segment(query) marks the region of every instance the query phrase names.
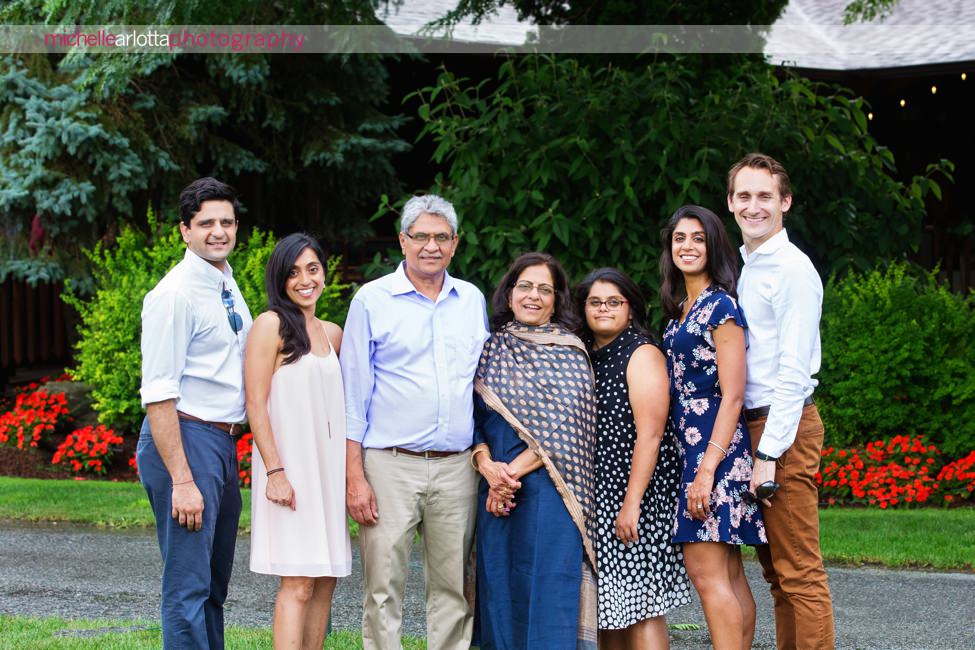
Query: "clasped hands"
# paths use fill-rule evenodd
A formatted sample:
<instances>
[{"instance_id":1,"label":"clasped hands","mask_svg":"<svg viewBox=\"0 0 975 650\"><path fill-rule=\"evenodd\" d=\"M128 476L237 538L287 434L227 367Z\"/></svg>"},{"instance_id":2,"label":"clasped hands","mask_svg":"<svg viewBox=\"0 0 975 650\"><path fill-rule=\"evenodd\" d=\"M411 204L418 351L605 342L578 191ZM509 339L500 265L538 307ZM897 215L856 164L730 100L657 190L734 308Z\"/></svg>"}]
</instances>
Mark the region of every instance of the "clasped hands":
<instances>
[{"instance_id":1,"label":"clasped hands","mask_svg":"<svg viewBox=\"0 0 975 650\"><path fill-rule=\"evenodd\" d=\"M487 482L489 487L486 503L486 510L496 517L509 516L510 510L516 507L514 495L521 486L521 482L517 480L515 472L507 463L483 460L478 464L478 470Z\"/></svg>"}]
</instances>

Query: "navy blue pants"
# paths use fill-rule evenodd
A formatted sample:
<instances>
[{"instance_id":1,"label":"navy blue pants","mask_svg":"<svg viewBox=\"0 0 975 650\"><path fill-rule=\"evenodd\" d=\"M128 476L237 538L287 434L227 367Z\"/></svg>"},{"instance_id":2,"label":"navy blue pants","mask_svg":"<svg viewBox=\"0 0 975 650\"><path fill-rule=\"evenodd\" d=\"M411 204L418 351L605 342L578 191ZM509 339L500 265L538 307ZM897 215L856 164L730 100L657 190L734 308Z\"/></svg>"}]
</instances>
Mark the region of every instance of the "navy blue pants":
<instances>
[{"instance_id":1,"label":"navy blue pants","mask_svg":"<svg viewBox=\"0 0 975 650\"><path fill-rule=\"evenodd\" d=\"M149 422L145 418L136 450L139 474L155 516L163 567L162 573L161 614L164 647L168 649L222 649L224 645L223 607L233 566L237 529L242 506L235 443L227 433L211 425L180 419L182 443L194 480L204 499L203 522L201 531L189 532L172 517L172 481L152 440Z\"/></svg>"}]
</instances>

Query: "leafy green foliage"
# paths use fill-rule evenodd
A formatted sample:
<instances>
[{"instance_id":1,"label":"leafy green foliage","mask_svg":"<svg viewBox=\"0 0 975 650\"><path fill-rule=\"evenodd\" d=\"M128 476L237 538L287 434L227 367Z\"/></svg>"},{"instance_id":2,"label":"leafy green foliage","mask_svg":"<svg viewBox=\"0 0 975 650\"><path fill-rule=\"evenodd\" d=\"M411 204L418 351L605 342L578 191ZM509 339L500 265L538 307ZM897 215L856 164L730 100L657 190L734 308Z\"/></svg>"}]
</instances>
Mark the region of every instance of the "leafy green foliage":
<instances>
[{"instance_id":1,"label":"leafy green foliage","mask_svg":"<svg viewBox=\"0 0 975 650\"><path fill-rule=\"evenodd\" d=\"M914 270L904 264L892 264L886 268L831 279L825 293L821 328L823 352L817 398L831 445L844 446L894 434L923 434L949 456L975 450L975 294L959 295L937 281L936 273Z\"/></svg>"},{"instance_id":2,"label":"leafy green foliage","mask_svg":"<svg viewBox=\"0 0 975 650\"><path fill-rule=\"evenodd\" d=\"M475 24L504 6L516 8L520 20L530 19L537 24L614 25L634 24L641 25L729 25L740 24L765 25L772 24L787 4L787 0L684 0L678 3L671 0L458 0L456 7L444 17L446 23L455 23L464 18L470 18ZM865 0L879 2L892 0Z\"/></svg>"},{"instance_id":3,"label":"leafy green foliage","mask_svg":"<svg viewBox=\"0 0 975 650\"><path fill-rule=\"evenodd\" d=\"M395 133L405 118L382 113L388 90L387 70L381 57L325 55L277 56L271 54L222 56L142 53L90 55L79 49L65 56L11 55L0 57L0 211L24 222L39 211L49 233L65 248L79 241L88 245L133 212L132 206L150 199L159 205L173 205L179 190L195 177L212 175L243 188L247 220L258 225L277 224L290 231L303 228L328 241L362 241L372 230L358 215L369 213L381 192L400 193L391 157L409 148ZM133 25L332 24L377 24L370 0L317 3L272 3L244 0L221 2L154 0L82 0L76 1L20 0L0 6L0 19L7 23L62 25L125 24Z\"/></svg>"},{"instance_id":4,"label":"leafy green foliage","mask_svg":"<svg viewBox=\"0 0 975 650\"><path fill-rule=\"evenodd\" d=\"M868 22L873 20L878 17L882 19L887 17L901 0L854 0L847 5L844 11L844 23L849 24L856 22Z\"/></svg>"},{"instance_id":5,"label":"leafy green foliage","mask_svg":"<svg viewBox=\"0 0 975 650\"><path fill-rule=\"evenodd\" d=\"M660 58L640 68L586 66L571 58L521 56L502 64L496 85L474 83L444 71L435 86L418 91L419 117L426 122L422 136L435 141L434 161L449 165L434 188L454 201L462 221L463 240L454 261L458 273L489 288L519 252L543 249L557 256L576 279L595 266L614 265L626 270L653 297L658 287L659 230L678 206L693 202L727 215L730 232L738 232L726 208L726 169L744 153L758 149L778 157L790 170L796 199L787 221L790 236L807 250L820 269L868 268L878 259L897 256L917 246L926 192L939 190L932 178L919 176L908 186L894 179L894 156L868 133L864 102L845 90L789 75L780 80L769 66L744 60L731 69L706 70L692 57Z\"/></svg>"},{"instance_id":6,"label":"leafy green foliage","mask_svg":"<svg viewBox=\"0 0 975 650\"><path fill-rule=\"evenodd\" d=\"M183 258L186 249L177 227L159 225L150 206L148 214L150 237L132 226L124 226L113 246L100 243L86 253L91 264L95 290L90 297L81 296L69 279L64 299L80 314L79 339L76 354L77 367L71 371L73 378L86 382L92 387L93 404L101 422L124 432L136 430L143 414L139 396L141 380L141 311L143 298L174 265ZM246 302L254 315L265 309L264 272L267 260L277 241L273 234L255 228L247 240L238 239L236 250L230 259L234 274ZM318 306L318 317L342 321L348 308L345 293L350 285L342 283L337 270L340 258L330 258L325 262L328 271L325 290Z\"/></svg>"}]
</instances>

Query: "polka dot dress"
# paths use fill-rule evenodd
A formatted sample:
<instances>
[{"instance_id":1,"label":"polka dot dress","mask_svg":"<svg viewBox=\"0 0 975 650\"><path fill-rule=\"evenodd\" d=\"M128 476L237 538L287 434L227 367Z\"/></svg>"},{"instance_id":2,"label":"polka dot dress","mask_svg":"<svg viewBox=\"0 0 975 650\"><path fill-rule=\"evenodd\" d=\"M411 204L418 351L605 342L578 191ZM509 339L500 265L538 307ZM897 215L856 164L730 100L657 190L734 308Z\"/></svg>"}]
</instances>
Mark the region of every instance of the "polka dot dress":
<instances>
[{"instance_id":1,"label":"polka dot dress","mask_svg":"<svg viewBox=\"0 0 975 650\"><path fill-rule=\"evenodd\" d=\"M628 548L615 536L615 522L623 502L629 478L636 434L626 381L626 371L631 355L641 345L653 343L630 327L610 344L592 353L591 357L595 371L598 412L598 440L596 452L596 532L595 536L598 567L598 625L600 629L623 629L643 620L661 615L690 601L690 583L684 567L681 546L671 543L671 531L675 516L680 470L680 459L676 441L670 431L665 432L655 469L641 505L640 540Z\"/></svg>"}]
</instances>

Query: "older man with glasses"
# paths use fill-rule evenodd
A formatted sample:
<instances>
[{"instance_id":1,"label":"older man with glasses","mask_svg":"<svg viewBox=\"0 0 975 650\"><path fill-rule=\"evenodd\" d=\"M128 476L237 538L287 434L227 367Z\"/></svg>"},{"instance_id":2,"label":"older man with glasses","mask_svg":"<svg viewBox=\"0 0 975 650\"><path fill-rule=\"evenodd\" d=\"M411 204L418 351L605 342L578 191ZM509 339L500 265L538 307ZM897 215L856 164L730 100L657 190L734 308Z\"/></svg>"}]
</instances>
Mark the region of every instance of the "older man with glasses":
<instances>
[{"instance_id":1,"label":"older man with glasses","mask_svg":"<svg viewBox=\"0 0 975 650\"><path fill-rule=\"evenodd\" d=\"M361 524L360 540L364 579L363 643L365 649L399 649L403 597L414 533L420 529L423 543L429 647L441 650L468 650L472 632L472 613L464 594L465 567L473 539L478 477L469 463L473 432L473 376L488 332L484 297L476 287L445 272L457 248L457 218L452 204L437 196L427 195L410 199L403 208L399 238L405 260L395 272L363 286L351 301L341 353L347 415L347 506L352 517Z\"/></svg>"},{"instance_id":2,"label":"older man with glasses","mask_svg":"<svg viewBox=\"0 0 975 650\"><path fill-rule=\"evenodd\" d=\"M223 608L232 569L241 503L234 437L245 414L242 353L252 319L226 260L235 246L239 206L233 188L213 178L201 178L186 187L180 195L180 230L187 247L184 257L145 297L142 314L142 403L147 409L137 448L139 474L154 513L163 563L161 611L164 648L224 648Z\"/></svg>"}]
</instances>

